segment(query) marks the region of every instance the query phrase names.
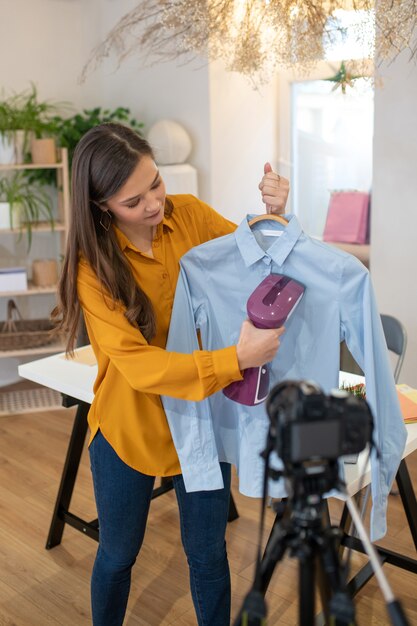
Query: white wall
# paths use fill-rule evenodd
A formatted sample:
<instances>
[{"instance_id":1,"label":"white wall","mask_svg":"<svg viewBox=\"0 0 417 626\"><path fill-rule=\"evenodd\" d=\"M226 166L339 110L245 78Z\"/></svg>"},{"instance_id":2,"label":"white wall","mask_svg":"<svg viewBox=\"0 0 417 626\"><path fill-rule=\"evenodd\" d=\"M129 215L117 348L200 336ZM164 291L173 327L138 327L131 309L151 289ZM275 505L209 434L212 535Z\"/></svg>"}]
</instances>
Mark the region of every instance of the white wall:
<instances>
[{"instance_id":1,"label":"white wall","mask_svg":"<svg viewBox=\"0 0 417 626\"><path fill-rule=\"evenodd\" d=\"M169 118L183 125L191 136L193 148L189 161L198 171L199 194L202 199L210 202L210 140L208 78L208 65L203 62L191 62L186 64L173 62L144 67L140 55L130 57L118 68L116 58L112 55L98 66L97 70L89 74L84 85L89 91L94 90L94 85L98 85L96 101L105 107L127 106L135 117L145 124L144 133L155 122L163 118ZM101 42L118 20L137 4L137 0L93 0L95 6L96 26L94 37L90 37L88 55L94 46Z\"/></svg>"},{"instance_id":2,"label":"white wall","mask_svg":"<svg viewBox=\"0 0 417 626\"><path fill-rule=\"evenodd\" d=\"M18 92L29 88L32 81L36 84L41 98L59 101L71 101L78 107L89 101L89 90L77 84L77 75L89 48L89 34L94 28L91 2L83 0L0 0L0 88L7 92L14 91Z\"/></svg>"},{"instance_id":3,"label":"white wall","mask_svg":"<svg viewBox=\"0 0 417 626\"><path fill-rule=\"evenodd\" d=\"M190 134L193 148L188 162L197 168L200 198L210 201L210 146L208 84L207 68L196 70L184 67L177 67L171 63L163 64L153 68L141 69L136 59L130 59L115 73L107 70L109 64L105 63L100 70L100 75L103 82L100 99L101 103L112 108L122 105L127 106L138 120L145 123L144 134L157 120L169 118L181 124Z\"/></svg>"},{"instance_id":4,"label":"white wall","mask_svg":"<svg viewBox=\"0 0 417 626\"><path fill-rule=\"evenodd\" d=\"M380 69L384 86L376 88L375 99L374 161L374 177L372 197L371 226L371 271L380 311L398 317L406 327L408 334L408 348L400 380L417 388L417 287L415 281L417 266L417 120L416 112L417 92L417 64L408 62L408 55L404 53L393 63Z\"/></svg>"},{"instance_id":5,"label":"white wall","mask_svg":"<svg viewBox=\"0 0 417 626\"><path fill-rule=\"evenodd\" d=\"M246 78L236 73L227 72L221 62L210 64L210 119L211 141L211 202L216 209L234 221L240 222L247 212L261 213L265 212L265 206L262 202L258 186L263 174L264 163L268 160L275 169L278 164L278 114L278 92L275 80L255 90Z\"/></svg>"}]
</instances>

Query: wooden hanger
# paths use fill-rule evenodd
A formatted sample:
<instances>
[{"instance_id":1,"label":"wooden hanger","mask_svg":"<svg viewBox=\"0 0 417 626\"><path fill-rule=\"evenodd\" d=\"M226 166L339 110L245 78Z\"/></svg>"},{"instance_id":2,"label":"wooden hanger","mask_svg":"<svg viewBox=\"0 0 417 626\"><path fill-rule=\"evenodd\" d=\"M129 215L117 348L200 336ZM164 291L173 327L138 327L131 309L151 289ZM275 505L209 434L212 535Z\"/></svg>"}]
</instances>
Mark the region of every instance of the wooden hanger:
<instances>
[{"instance_id":1,"label":"wooden hanger","mask_svg":"<svg viewBox=\"0 0 417 626\"><path fill-rule=\"evenodd\" d=\"M280 215L269 213L271 214L264 214L256 216L250 220L249 220L248 224L250 228L251 227L256 223L260 221L267 220L277 221L278 222L285 226L289 225L288 224L288 220L282 216Z\"/></svg>"}]
</instances>

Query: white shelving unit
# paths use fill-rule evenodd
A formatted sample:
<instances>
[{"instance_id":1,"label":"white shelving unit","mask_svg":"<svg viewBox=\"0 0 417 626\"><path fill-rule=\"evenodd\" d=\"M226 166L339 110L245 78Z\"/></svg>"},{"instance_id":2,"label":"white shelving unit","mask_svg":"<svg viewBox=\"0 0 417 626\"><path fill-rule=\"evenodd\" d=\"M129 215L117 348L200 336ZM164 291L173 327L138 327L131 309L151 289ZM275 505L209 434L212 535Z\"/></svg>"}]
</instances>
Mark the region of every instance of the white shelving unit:
<instances>
[{"instance_id":1,"label":"white shelving unit","mask_svg":"<svg viewBox=\"0 0 417 626\"><path fill-rule=\"evenodd\" d=\"M62 148L59 153L59 162L52 164L16 164L0 165L0 177L9 171L48 169L56 170L57 182L57 212L53 228L47 223L40 223L32 227L32 241L41 233L51 233L51 235L59 238L59 249L60 255L64 253L69 221L69 174L67 149ZM44 406L50 408L56 406L58 402L55 396L51 405L48 394L34 393L39 390L0 392L0 415L19 412L30 409L32 403L34 410L41 410L44 400ZM34 348L21 348L14 350L0 350L0 359L16 357L17 358L51 354L63 351L65 348L61 340L46 345ZM0 292L0 298L16 298L18 304L19 299L35 296L52 295L56 293L56 286L46 287L38 287L29 282L27 290L12 290ZM0 242L3 235L10 235L18 237L20 233L19 229L8 230L2 229L0 233ZM49 316L50 306L45 312L45 317ZM34 403L29 400L32 395L34 399Z\"/></svg>"}]
</instances>

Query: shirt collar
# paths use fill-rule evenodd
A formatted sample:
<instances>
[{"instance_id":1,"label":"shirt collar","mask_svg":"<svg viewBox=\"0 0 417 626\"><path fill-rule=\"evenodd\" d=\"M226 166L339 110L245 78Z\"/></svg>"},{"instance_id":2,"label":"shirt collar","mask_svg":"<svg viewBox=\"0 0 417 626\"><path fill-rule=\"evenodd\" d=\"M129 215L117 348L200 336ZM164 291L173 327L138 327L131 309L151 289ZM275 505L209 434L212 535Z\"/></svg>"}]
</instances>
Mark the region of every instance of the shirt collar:
<instances>
[{"instance_id":1,"label":"shirt collar","mask_svg":"<svg viewBox=\"0 0 417 626\"><path fill-rule=\"evenodd\" d=\"M265 257L269 257L278 265L282 265L296 244L303 231L295 215L286 215L285 217L288 221L288 225L284 227L279 226L278 223L272 221L268 222L268 228L273 229L282 229L282 235L277 238L267 251L263 250L257 241L248 223L248 222L254 215L247 215L242 221L234 233L239 250L247 267L255 263Z\"/></svg>"},{"instance_id":2,"label":"shirt collar","mask_svg":"<svg viewBox=\"0 0 417 626\"><path fill-rule=\"evenodd\" d=\"M131 243L127 236L114 224L112 224L119 246L122 251L129 247L136 250L135 246ZM162 222L158 224L155 236L155 238L159 238L163 230L161 229L173 231L174 229L170 217L167 217L164 215Z\"/></svg>"}]
</instances>

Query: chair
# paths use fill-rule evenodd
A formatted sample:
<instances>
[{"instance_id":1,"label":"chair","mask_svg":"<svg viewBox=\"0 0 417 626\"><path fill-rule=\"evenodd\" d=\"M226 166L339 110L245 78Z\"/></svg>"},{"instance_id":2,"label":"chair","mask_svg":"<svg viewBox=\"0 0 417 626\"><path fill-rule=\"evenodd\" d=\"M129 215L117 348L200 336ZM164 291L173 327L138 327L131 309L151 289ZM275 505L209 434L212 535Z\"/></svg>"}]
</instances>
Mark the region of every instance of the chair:
<instances>
[{"instance_id":1,"label":"chair","mask_svg":"<svg viewBox=\"0 0 417 626\"><path fill-rule=\"evenodd\" d=\"M394 371L394 379L397 384L399 377L405 354L407 343L407 335L404 325L396 318L389 315L381 314L381 320L387 345L389 351L390 351L397 355L398 357Z\"/></svg>"}]
</instances>

